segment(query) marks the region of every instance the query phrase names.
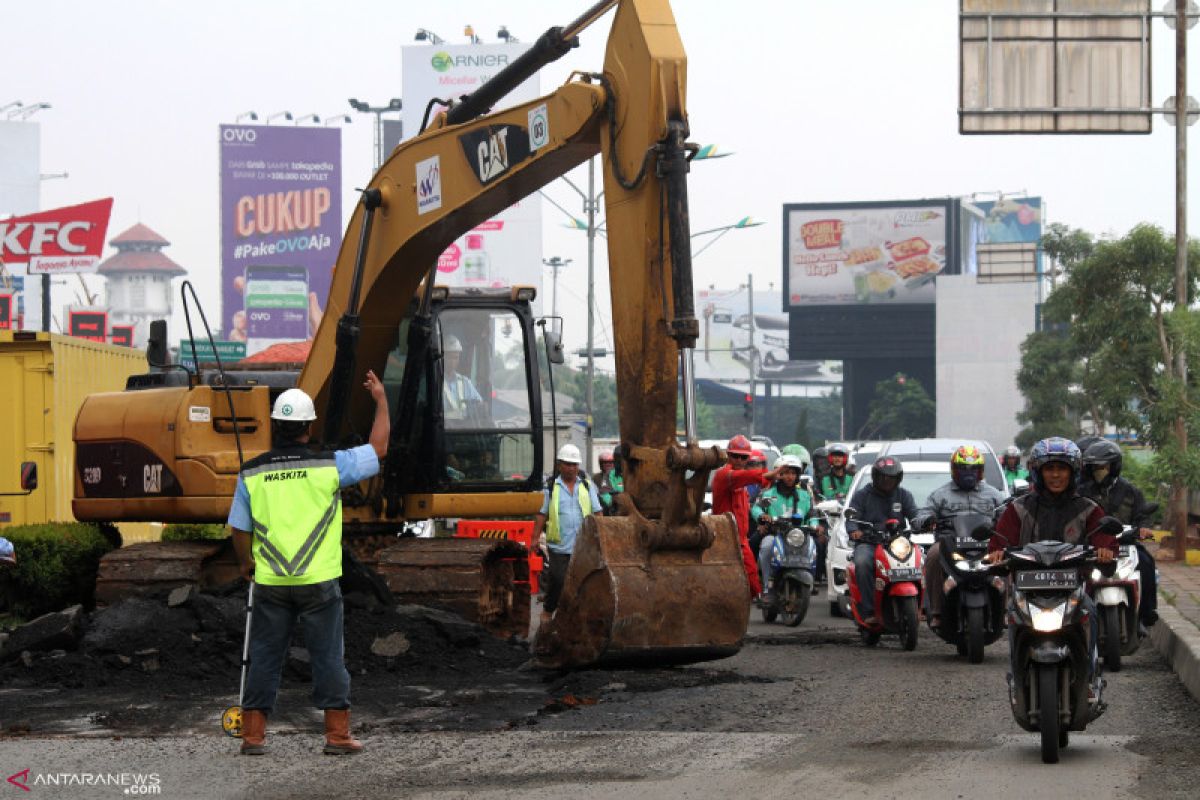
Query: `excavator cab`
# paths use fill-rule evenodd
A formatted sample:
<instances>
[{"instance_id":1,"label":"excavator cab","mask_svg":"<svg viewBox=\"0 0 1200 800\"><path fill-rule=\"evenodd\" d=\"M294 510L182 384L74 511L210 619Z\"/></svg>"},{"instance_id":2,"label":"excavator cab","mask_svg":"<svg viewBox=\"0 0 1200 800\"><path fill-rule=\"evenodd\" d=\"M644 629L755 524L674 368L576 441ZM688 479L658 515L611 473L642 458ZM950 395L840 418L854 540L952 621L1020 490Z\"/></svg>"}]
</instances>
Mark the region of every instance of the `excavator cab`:
<instances>
[{"instance_id":1,"label":"excavator cab","mask_svg":"<svg viewBox=\"0 0 1200 800\"><path fill-rule=\"evenodd\" d=\"M407 315L397 328L395 345L389 352L380 375L393 410L412 398L411 426L398 425L394 444L419 456L390 473L383 490L395 499L414 493L539 492L544 470L542 447L542 417L537 345L531 310L533 289L464 290L436 286L425 356L425 367L407 371L414 314Z\"/></svg>"}]
</instances>

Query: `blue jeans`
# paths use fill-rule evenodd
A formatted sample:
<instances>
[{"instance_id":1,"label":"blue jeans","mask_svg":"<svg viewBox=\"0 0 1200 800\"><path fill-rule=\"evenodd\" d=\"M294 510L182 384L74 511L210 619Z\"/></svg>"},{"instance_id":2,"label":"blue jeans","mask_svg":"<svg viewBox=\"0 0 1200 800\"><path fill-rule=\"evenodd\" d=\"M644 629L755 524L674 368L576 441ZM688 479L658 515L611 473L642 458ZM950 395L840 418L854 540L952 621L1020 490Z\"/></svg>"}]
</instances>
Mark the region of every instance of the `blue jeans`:
<instances>
[{"instance_id":1,"label":"blue jeans","mask_svg":"<svg viewBox=\"0 0 1200 800\"><path fill-rule=\"evenodd\" d=\"M304 641L309 653L313 680L312 702L318 709L344 709L350 706L350 677L344 663L343 620L342 596L338 579L298 586L255 585L251 626L250 657L243 707L270 713L274 706L295 623L299 620L302 626Z\"/></svg>"}]
</instances>

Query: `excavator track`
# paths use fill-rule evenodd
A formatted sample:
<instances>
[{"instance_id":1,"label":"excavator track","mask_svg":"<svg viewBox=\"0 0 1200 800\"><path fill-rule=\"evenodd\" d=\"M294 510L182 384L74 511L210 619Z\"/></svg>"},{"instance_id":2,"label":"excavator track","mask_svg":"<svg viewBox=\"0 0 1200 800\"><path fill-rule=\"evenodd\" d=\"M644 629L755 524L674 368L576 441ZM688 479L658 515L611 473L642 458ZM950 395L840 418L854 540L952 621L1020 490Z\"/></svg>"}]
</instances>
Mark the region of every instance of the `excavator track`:
<instances>
[{"instance_id":1,"label":"excavator track","mask_svg":"<svg viewBox=\"0 0 1200 800\"><path fill-rule=\"evenodd\" d=\"M502 638L528 636L531 603L527 549L515 541L465 538L400 539L378 553L377 571L384 579L398 602L446 607L479 624L494 635Z\"/></svg>"}]
</instances>

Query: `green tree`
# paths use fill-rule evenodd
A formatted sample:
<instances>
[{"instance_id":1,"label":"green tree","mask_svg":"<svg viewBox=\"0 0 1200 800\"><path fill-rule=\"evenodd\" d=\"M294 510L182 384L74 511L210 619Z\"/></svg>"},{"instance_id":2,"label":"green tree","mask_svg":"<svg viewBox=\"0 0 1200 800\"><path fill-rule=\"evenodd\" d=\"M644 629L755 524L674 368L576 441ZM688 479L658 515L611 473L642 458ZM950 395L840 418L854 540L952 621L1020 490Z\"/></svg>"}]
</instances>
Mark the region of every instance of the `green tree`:
<instances>
[{"instance_id":1,"label":"green tree","mask_svg":"<svg viewBox=\"0 0 1200 800\"><path fill-rule=\"evenodd\" d=\"M891 378L876 383L874 398L870 405L868 420L859 432L859 438L874 439L895 439L928 437L934 434L936 422L936 408L934 402L918 381L898 372Z\"/></svg>"},{"instance_id":2,"label":"green tree","mask_svg":"<svg viewBox=\"0 0 1200 800\"><path fill-rule=\"evenodd\" d=\"M1065 426L1086 415L1098 431L1110 425L1131 433L1156 448L1149 472L1179 488L1200 483L1200 455L1196 448L1200 409L1195 402L1198 372L1193 369L1185 386L1174 368L1176 356L1183 351L1192 365L1200 354L1200 318L1192 308L1175 306L1175 242L1160 229L1144 223L1117 240L1095 242L1085 233L1052 225L1042 243L1048 253L1056 254L1066 270L1065 278L1043 305L1043 327L1059 331L1060 340L1052 343L1043 331L1029 336L1022 348L1023 358L1019 381L1028 403L1021 420L1029 423L1028 440L1055 423L1057 413ZM1200 271L1200 245L1189 246L1187 298L1194 298ZM1189 433L1186 451L1178 445L1177 433L1183 424ZM1056 377L1062 389L1056 407L1052 387ZM1077 432L1077 424L1056 432Z\"/></svg>"}]
</instances>

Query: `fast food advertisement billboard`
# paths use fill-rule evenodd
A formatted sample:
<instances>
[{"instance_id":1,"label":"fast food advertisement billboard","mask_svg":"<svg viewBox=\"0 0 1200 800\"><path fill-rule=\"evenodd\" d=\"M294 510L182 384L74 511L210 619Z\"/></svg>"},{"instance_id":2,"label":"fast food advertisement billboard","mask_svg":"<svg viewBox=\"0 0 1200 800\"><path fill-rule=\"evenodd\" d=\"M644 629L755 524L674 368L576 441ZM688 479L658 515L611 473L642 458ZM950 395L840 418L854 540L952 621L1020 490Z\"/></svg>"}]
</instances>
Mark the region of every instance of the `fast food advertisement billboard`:
<instances>
[{"instance_id":1,"label":"fast food advertisement billboard","mask_svg":"<svg viewBox=\"0 0 1200 800\"><path fill-rule=\"evenodd\" d=\"M437 281L440 285L494 287L525 285L537 287L541 303L542 273L542 211L540 199L536 194L522 199L452 243L439 257ZM530 43L459 44L417 45L402 47L403 133L410 138L420 132L431 100L456 98L471 93L530 48ZM526 149L537 139L527 130L511 130L517 126L498 126L498 130L490 130L488 141L465 141L453 158L463 158L484 185L517 161L523 141ZM496 110L532 101L540 95L540 81L535 73L502 98ZM429 181L431 165L425 165L425 173L413 176L415 182ZM435 104L430 116L443 108ZM446 165L436 164L438 171L445 171Z\"/></svg>"},{"instance_id":2,"label":"fast food advertisement billboard","mask_svg":"<svg viewBox=\"0 0 1200 800\"><path fill-rule=\"evenodd\" d=\"M341 181L341 132L338 128L250 125L223 125L219 127L220 151L220 188L222 320L226 338L247 343L247 354L254 354L276 343L311 339L325 307L342 234Z\"/></svg>"},{"instance_id":3,"label":"fast food advertisement billboard","mask_svg":"<svg viewBox=\"0 0 1200 800\"><path fill-rule=\"evenodd\" d=\"M946 267L952 232L949 199L872 203L818 204L790 204L784 206L784 300L788 310L817 306L890 306L932 304L935 299L934 280Z\"/></svg>"}]
</instances>

